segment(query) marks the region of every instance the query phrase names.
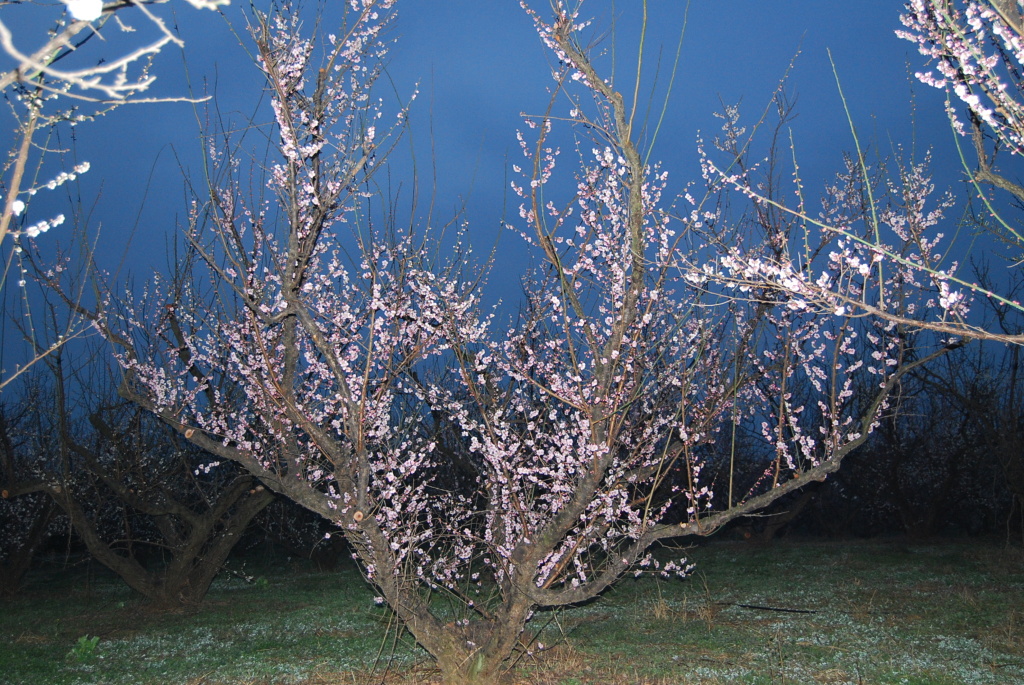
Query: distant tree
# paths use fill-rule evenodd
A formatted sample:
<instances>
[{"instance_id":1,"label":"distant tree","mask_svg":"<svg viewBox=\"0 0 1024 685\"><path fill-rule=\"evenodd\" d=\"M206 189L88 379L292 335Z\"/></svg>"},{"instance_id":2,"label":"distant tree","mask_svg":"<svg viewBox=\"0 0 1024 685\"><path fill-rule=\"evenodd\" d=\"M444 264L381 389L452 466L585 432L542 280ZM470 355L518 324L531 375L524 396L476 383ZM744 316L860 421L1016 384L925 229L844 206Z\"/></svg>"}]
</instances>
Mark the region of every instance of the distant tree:
<instances>
[{"instance_id":1,"label":"distant tree","mask_svg":"<svg viewBox=\"0 0 1024 685\"><path fill-rule=\"evenodd\" d=\"M31 439L36 433L32 424L31 395L27 395L27 400L6 402L0 405L0 599L16 596L36 556L54 537L67 530L67 522L53 501L42 489L40 474L44 467L35 451L30 449L35 441Z\"/></svg>"},{"instance_id":2,"label":"distant tree","mask_svg":"<svg viewBox=\"0 0 1024 685\"><path fill-rule=\"evenodd\" d=\"M966 425L962 435L969 436L971 453L965 468L976 472L972 480L988 478L997 481L997 491L1008 492L1013 502L1006 523L1007 531L1024 535L1024 360L1019 345L1003 349L983 348L963 352L936 366L920 370L919 374L937 401L964 414ZM989 329L1018 334L1024 331L1024 316L1014 308L995 303L991 308ZM1017 274L1005 289L1015 298L1024 294L1024 277ZM979 280L986 283L989 279L986 270L979 270ZM965 478L965 485L971 482L972 478Z\"/></svg>"},{"instance_id":3,"label":"distant tree","mask_svg":"<svg viewBox=\"0 0 1024 685\"><path fill-rule=\"evenodd\" d=\"M985 491L984 475L988 472L991 487L991 463L978 448L978 435L972 428L966 408L950 402L939 393L931 392L920 383L908 382L901 387L894 411L885 417L863 450L862 466L857 473L859 485L873 501L876 515L891 514L898 522L899 528L912 538L925 538L937 534L954 521L963 523L975 513L980 493ZM875 484L871 489L863 487L868 481Z\"/></svg>"},{"instance_id":4,"label":"distant tree","mask_svg":"<svg viewBox=\"0 0 1024 685\"><path fill-rule=\"evenodd\" d=\"M129 586L158 608L196 610L253 519L273 500L273 494L234 463L220 464L133 403L117 398L95 355L83 355L93 360L75 368L64 360L69 348L59 348L43 361L53 375L33 387L38 388L24 408L34 430L24 431L20 459L32 465L31 478L20 483L21 492L42 495L58 506L55 514L71 528L93 558L121 577Z\"/></svg>"},{"instance_id":5,"label":"distant tree","mask_svg":"<svg viewBox=\"0 0 1024 685\"><path fill-rule=\"evenodd\" d=\"M51 426L58 438L65 477L49 480L47 491L66 515L91 556L121 576L131 588L159 607L196 609L254 518L274 500L271 491L235 464L221 464L186 441L148 413L123 401L94 404L86 424L57 421Z\"/></svg>"},{"instance_id":6,"label":"distant tree","mask_svg":"<svg viewBox=\"0 0 1024 685\"><path fill-rule=\"evenodd\" d=\"M334 571L343 561L350 561L351 553L343 535L331 535L337 531L332 522L287 498L277 498L255 518L249 532L243 553L265 555L268 551L286 555L290 558L307 559L322 571Z\"/></svg>"},{"instance_id":7,"label":"distant tree","mask_svg":"<svg viewBox=\"0 0 1024 685\"><path fill-rule=\"evenodd\" d=\"M89 421L94 434L64 436L64 445L72 454L71 478L52 484L47 490L59 504L92 557L119 575L129 586L159 608L196 610L251 522L273 499L273 494L247 473L239 473L235 464L221 466L159 425L151 425L151 415L110 408L92 414Z\"/></svg>"}]
</instances>

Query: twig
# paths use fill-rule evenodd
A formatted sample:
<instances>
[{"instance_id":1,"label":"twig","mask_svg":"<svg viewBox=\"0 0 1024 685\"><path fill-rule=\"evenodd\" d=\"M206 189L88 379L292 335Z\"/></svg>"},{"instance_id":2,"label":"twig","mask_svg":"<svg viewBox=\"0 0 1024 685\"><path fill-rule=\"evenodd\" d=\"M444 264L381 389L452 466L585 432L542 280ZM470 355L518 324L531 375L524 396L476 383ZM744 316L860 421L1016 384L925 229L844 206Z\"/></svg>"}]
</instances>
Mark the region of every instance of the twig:
<instances>
[{"instance_id":1,"label":"twig","mask_svg":"<svg viewBox=\"0 0 1024 685\"><path fill-rule=\"evenodd\" d=\"M770 611L787 613L810 614L815 614L819 612L812 610L795 609L776 607L728 602L716 602L716 605L727 606L734 606L753 610Z\"/></svg>"}]
</instances>

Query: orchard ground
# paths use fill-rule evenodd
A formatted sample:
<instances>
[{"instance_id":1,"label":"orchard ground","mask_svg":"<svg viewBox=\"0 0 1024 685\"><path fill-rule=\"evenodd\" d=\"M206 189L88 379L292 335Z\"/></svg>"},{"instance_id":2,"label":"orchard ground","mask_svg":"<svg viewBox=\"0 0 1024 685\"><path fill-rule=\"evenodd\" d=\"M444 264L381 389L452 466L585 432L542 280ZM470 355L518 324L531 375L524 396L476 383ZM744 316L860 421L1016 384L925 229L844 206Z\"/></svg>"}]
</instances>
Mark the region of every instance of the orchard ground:
<instances>
[{"instance_id":1,"label":"orchard ground","mask_svg":"<svg viewBox=\"0 0 1024 685\"><path fill-rule=\"evenodd\" d=\"M686 551L697 568L687 580L628 579L585 605L537 615L528 627L532 654L523 654L508 675L509 682L554 685L667 683L895 683L947 685L1024 683L1024 551L997 540L926 542L889 539L866 541L783 541L766 546L717 540ZM236 573L222 573L198 614L152 613L122 584L95 565L36 571L20 596L0 610L0 682L25 685L102 684L409 684L438 682L439 676L427 655L399 630L389 609L374 603L374 594L353 566L331 573L316 571L307 561L284 561L230 562Z\"/></svg>"}]
</instances>

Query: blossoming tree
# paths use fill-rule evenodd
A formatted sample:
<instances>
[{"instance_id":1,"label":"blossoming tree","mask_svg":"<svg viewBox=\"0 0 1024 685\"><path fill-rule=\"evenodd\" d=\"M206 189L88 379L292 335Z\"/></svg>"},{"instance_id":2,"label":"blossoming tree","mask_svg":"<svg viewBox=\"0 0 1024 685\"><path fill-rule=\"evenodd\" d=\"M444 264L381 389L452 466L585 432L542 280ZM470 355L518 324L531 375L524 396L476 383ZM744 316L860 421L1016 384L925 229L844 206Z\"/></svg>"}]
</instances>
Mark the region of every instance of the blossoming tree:
<instances>
[{"instance_id":1,"label":"blossoming tree","mask_svg":"<svg viewBox=\"0 0 1024 685\"><path fill-rule=\"evenodd\" d=\"M659 539L709 533L838 468L843 457L864 441L899 376L930 357L910 354L894 325L864 323L838 311L822 318L787 294L756 287L729 288L713 267L719 243L756 240L715 206L713 196L667 199L668 172L646 161L632 103L601 76L580 40L587 24L558 1L549 20L523 3L545 45L557 59L554 95L547 113L527 118L515 190L522 200L519 220L509 225L537 250L544 263L527 278L523 315L507 326L485 311L464 264L461 242L448 262L438 257L427 233L396 230L393 216L377 229L372 174L380 167L396 128L370 93L387 48L382 36L396 0L352 0L339 33L307 38L296 14L254 14L252 35L273 101L275 155L264 164L245 164L238 140L226 133L210 152L208 190L193 203L187 236L191 250L175 275L156 280L144 297L105 301L93 320L117 349L126 375L121 393L150 410L217 459L238 462L272 488L335 523L381 596L451 682L494 682L514 654L543 648L525 630L535 611L591 599L627 572L687 573L686 561L657 559L650 550ZM740 422L756 425L773 455L751 489L712 480L704 448ZM577 154L568 188L561 175L560 127L576 132ZM851 399L858 374L870 378L874 391L868 408L854 413ZM795 402L794 386L813 388L812 405ZM727 490L726 506L711 507L715 488ZM875 354L862 359L859 340L870 339ZM765 257L782 253L771 241L758 248Z\"/></svg>"}]
</instances>

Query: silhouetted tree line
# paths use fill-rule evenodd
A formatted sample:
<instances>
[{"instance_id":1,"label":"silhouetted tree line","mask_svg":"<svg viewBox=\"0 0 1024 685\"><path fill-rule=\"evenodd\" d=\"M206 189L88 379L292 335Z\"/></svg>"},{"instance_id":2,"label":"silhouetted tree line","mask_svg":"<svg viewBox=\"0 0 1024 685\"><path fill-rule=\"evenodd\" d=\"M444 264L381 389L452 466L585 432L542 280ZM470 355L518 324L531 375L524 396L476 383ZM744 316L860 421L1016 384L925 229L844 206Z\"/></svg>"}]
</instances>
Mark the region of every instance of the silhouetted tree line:
<instances>
[{"instance_id":1,"label":"silhouetted tree line","mask_svg":"<svg viewBox=\"0 0 1024 685\"><path fill-rule=\"evenodd\" d=\"M828 481L816 483L784 499L769 510L738 523L732 533L744 538L765 541L791 533L838 538L903 534L917 539L941 536L1002 536L1018 545L1024 538L1024 385L1021 375L1021 347L978 344L965 346L906 379L873 435ZM764 460L746 464L745 475L751 479L758 477Z\"/></svg>"}]
</instances>

